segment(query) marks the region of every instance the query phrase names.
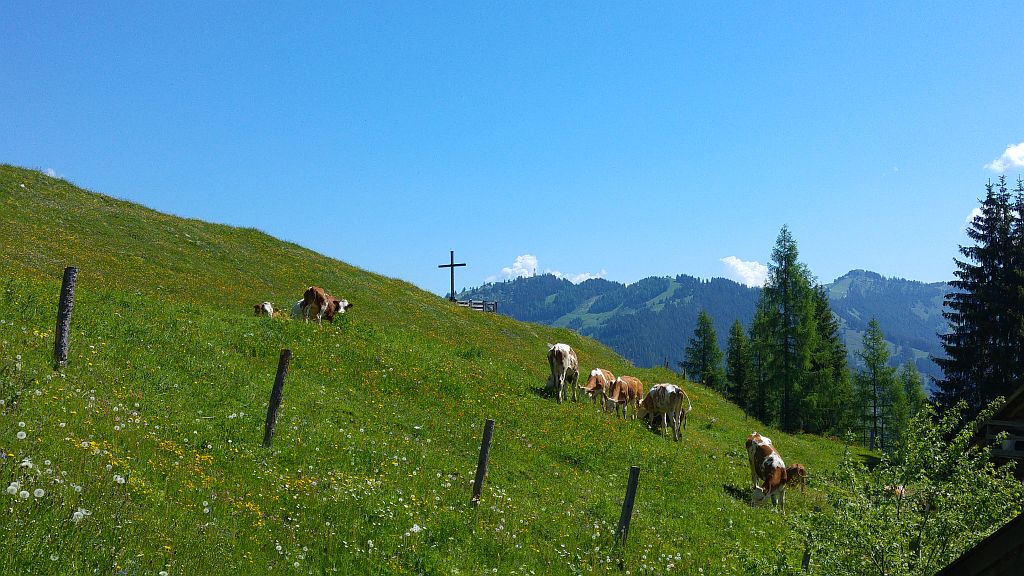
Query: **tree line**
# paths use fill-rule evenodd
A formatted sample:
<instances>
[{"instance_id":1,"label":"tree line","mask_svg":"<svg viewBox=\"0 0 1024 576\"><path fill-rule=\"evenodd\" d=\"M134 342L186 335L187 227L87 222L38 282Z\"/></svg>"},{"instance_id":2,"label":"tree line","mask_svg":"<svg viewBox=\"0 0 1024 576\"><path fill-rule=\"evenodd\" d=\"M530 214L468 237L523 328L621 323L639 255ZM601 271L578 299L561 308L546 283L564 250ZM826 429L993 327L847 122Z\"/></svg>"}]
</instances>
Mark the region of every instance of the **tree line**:
<instances>
[{"instance_id":1,"label":"tree line","mask_svg":"<svg viewBox=\"0 0 1024 576\"><path fill-rule=\"evenodd\" d=\"M687 345L681 367L689 378L715 389L757 419L787 431L834 435L857 432L867 446L883 448L901 433L926 400L921 377L911 361L897 370L888 366L890 353L877 320L872 320L864 336L863 350L858 353L863 365L849 370L846 347L840 336L839 324L831 309L825 286L816 283L806 265L800 262L797 245L787 226L782 227L771 255L768 278L762 290L749 330L737 319L730 328L725 354L720 350L712 318L705 310L700 313L698 325Z\"/></svg>"},{"instance_id":2,"label":"tree line","mask_svg":"<svg viewBox=\"0 0 1024 576\"><path fill-rule=\"evenodd\" d=\"M863 335L863 346L852 369L823 285L817 284L806 265L800 262L797 245L787 226L782 227L771 255L768 275L748 331L738 319L731 325L724 354L719 347L714 322L706 310L701 312L680 364L689 378L715 389L756 418L786 431L838 435L854 432L869 449L891 449L927 401L922 378L911 360L896 368L890 365L891 354L879 321L873 317ZM1019 178L1015 189L1009 190L1004 176L987 184L979 213L972 220L966 232L975 245L959 247L964 260L956 259L954 291L946 295L944 315L950 332L940 335L946 357L933 359L944 371L934 401L941 407L951 408L963 400L968 418L977 415L998 397L1009 397L1024 384L1024 183Z\"/></svg>"}]
</instances>

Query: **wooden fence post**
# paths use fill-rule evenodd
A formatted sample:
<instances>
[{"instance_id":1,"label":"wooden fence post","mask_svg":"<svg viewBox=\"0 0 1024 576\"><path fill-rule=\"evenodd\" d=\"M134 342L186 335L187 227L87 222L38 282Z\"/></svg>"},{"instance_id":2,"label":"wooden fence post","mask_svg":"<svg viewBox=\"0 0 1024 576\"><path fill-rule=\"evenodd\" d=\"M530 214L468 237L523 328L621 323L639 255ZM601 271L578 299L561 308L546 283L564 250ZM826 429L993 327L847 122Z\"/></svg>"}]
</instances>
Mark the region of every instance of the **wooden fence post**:
<instances>
[{"instance_id":1,"label":"wooden fence post","mask_svg":"<svg viewBox=\"0 0 1024 576\"><path fill-rule=\"evenodd\" d=\"M638 481L640 469L638 466L631 466L630 471L625 498L621 512L619 522L616 531L616 542L625 544L628 534Z\"/></svg>"},{"instance_id":2,"label":"wooden fence post","mask_svg":"<svg viewBox=\"0 0 1024 576\"><path fill-rule=\"evenodd\" d=\"M485 423L484 433L478 460L478 465L475 478L471 503L475 506L479 504L484 478L486 474L489 454L489 449L493 433L494 421L488 418Z\"/></svg>"},{"instance_id":3,"label":"wooden fence post","mask_svg":"<svg viewBox=\"0 0 1024 576\"><path fill-rule=\"evenodd\" d=\"M78 269L74 267L65 267L60 295L55 333L54 360L54 369L58 370L67 364L69 341L69 330L74 299L74 292Z\"/></svg>"},{"instance_id":4,"label":"wooden fence post","mask_svg":"<svg viewBox=\"0 0 1024 576\"><path fill-rule=\"evenodd\" d=\"M282 401L284 380L286 374L290 363L292 353L290 349L282 349L277 372L268 407L265 425L265 432L263 442L264 447L269 448L271 444L276 424L278 410Z\"/></svg>"},{"instance_id":5,"label":"wooden fence post","mask_svg":"<svg viewBox=\"0 0 1024 576\"><path fill-rule=\"evenodd\" d=\"M803 554L801 566L803 572L809 572L809 564L811 555L810 548L810 542L806 540L805 545L805 549Z\"/></svg>"}]
</instances>

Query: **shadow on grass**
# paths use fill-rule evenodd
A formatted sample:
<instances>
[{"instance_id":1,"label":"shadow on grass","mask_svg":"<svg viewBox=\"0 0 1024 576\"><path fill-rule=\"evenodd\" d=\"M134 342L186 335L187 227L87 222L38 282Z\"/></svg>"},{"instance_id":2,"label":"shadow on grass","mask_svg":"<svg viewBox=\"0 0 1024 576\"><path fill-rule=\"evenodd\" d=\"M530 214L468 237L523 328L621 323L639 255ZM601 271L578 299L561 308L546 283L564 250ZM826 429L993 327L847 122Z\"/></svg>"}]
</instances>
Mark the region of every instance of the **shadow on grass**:
<instances>
[{"instance_id":1,"label":"shadow on grass","mask_svg":"<svg viewBox=\"0 0 1024 576\"><path fill-rule=\"evenodd\" d=\"M750 503L750 493L747 491L732 485L723 485L723 491L728 495L741 502L746 503Z\"/></svg>"},{"instance_id":2,"label":"shadow on grass","mask_svg":"<svg viewBox=\"0 0 1024 576\"><path fill-rule=\"evenodd\" d=\"M857 457L868 469L872 469L880 463L880 457L872 454L862 454L857 456Z\"/></svg>"}]
</instances>

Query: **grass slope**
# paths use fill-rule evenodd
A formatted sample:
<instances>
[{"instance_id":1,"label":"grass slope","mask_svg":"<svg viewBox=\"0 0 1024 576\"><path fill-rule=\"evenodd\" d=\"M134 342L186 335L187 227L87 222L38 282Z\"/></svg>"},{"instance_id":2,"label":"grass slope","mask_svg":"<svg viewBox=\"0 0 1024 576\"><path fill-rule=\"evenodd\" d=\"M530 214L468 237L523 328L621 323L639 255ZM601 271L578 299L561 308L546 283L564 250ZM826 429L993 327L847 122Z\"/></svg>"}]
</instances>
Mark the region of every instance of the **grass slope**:
<instances>
[{"instance_id":1,"label":"grass slope","mask_svg":"<svg viewBox=\"0 0 1024 576\"><path fill-rule=\"evenodd\" d=\"M598 365L654 383L677 378L669 371L635 369L607 348L573 333L459 308L401 281L378 276L254 231L177 218L82 190L34 171L0 165L0 487L14 486L2 497L0 574L246 574L537 573L619 572L620 561L627 573L747 574L750 555L798 557L801 547L780 513L747 505L749 474L741 443L752 428L772 435L788 461L803 461L812 473L833 466L846 447L828 440L767 430L707 389L686 384L695 409L681 443L673 443L632 422L612 419L584 403L558 405L538 392L546 379L545 342L566 341L577 349L584 370ZM252 316L252 304L266 299L287 305L314 283L356 303L337 323L323 326ZM69 365L61 374L50 369L57 298L63 266L79 266ZM263 419L280 349L294 352L272 449L262 448ZM629 545L615 546L613 536L630 464L642 467ZM468 505L484 419L497 420L482 505ZM814 491L789 497L789 514L803 514L818 499Z\"/></svg>"}]
</instances>

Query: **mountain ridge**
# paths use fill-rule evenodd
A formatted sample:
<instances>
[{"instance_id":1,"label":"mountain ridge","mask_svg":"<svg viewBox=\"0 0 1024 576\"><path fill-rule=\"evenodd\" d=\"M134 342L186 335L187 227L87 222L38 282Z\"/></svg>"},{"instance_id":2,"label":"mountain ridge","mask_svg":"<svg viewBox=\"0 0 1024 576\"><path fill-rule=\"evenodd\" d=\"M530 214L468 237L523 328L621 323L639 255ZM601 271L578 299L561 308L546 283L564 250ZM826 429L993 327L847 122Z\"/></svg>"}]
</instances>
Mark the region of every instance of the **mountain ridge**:
<instances>
[{"instance_id":1,"label":"mountain ridge","mask_svg":"<svg viewBox=\"0 0 1024 576\"><path fill-rule=\"evenodd\" d=\"M647 277L629 285L604 279L591 279L578 284L547 274L512 279L462 291L457 296L462 299L497 300L499 312L521 320L568 328L606 344L639 366L667 365L674 368L682 358L683 351L696 326L698 313L703 309L712 317L721 347L724 351L730 325L737 319L749 330L761 289L747 286L726 278L702 279L687 275ZM911 360L925 376L941 377L938 366L929 358L943 354L938 335L946 330L946 322L942 315L943 300L950 287L946 282L927 283L895 277L889 278L872 271L854 269L825 285L833 312L839 320L841 336L848 349L850 366L856 369L863 333L872 317L879 321L890 347L892 365L899 365Z\"/></svg>"}]
</instances>

